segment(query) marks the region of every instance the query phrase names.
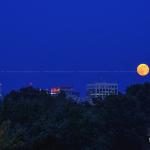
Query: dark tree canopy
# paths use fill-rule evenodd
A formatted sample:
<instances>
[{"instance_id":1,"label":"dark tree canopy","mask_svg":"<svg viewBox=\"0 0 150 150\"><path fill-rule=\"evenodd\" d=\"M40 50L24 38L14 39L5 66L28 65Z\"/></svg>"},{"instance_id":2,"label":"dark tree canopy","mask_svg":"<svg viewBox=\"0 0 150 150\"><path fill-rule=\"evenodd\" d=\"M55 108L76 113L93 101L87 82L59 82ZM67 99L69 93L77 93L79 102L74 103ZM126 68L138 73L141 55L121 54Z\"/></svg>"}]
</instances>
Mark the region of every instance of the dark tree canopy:
<instances>
[{"instance_id":1,"label":"dark tree canopy","mask_svg":"<svg viewBox=\"0 0 150 150\"><path fill-rule=\"evenodd\" d=\"M31 87L24 88L17 91L13 91L3 98L4 100L1 105L0 118L1 121L0 126L0 149L3 150L148 150L148 143L147 130L149 126L150 114L150 86L149 82L144 84L135 85L128 87L125 95L120 94L117 96L109 96L103 101L94 100L94 106L87 103L81 103L79 104L73 101L66 99L64 93L57 96L53 97L43 90L41 90Z\"/></svg>"}]
</instances>

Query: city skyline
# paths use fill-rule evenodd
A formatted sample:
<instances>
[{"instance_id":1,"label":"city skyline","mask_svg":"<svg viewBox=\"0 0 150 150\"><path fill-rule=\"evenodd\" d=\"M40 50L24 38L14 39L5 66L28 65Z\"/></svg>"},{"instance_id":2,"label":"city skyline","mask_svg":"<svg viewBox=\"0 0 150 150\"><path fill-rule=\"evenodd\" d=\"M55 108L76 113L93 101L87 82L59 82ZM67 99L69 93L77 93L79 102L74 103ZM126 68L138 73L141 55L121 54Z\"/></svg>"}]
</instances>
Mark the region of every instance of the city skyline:
<instances>
[{"instance_id":1,"label":"city skyline","mask_svg":"<svg viewBox=\"0 0 150 150\"><path fill-rule=\"evenodd\" d=\"M22 72L18 71L12 72L14 71L8 71L6 72L1 73L1 76L5 74L7 74L5 80L3 80L3 82L1 77L1 82L3 85L3 90L4 94L6 94L12 90L16 90L20 88L24 87L32 83L34 87L45 88L58 87L62 85L73 86L79 91L81 92L81 97L85 96L85 92L86 86L87 84L100 82L103 83L118 83L119 85L119 91L124 93L127 87L131 85L132 84L140 83L149 82L149 74L145 77L140 77L136 71L88 71L62 71L61 72L57 71L52 72L46 71L32 71L28 72L24 71ZM49 75L56 75L60 78L53 80L53 78L50 78ZM38 75L38 77L40 73L41 74L42 78L40 82L36 76ZM119 78L121 74L123 80L118 80L118 76ZM122 81L128 76L128 77L131 76L125 80L126 82ZM30 76L36 77L31 80ZM82 76L81 80L78 80L79 75L81 78ZM43 76L47 76L47 78L43 78ZM24 80L22 80L22 75L24 78ZM20 78L17 78L19 74ZM15 80L11 80L15 78ZM11 82L8 81L10 80Z\"/></svg>"}]
</instances>

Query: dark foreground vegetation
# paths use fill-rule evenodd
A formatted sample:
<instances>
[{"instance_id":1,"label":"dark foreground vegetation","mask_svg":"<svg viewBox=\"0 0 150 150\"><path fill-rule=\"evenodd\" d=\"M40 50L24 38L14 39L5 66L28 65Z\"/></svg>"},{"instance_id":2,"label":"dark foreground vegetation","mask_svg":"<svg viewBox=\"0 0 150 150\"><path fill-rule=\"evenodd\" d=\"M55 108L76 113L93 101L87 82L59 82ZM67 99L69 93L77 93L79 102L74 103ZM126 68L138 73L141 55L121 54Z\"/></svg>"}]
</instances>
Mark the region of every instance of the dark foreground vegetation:
<instances>
[{"instance_id":1,"label":"dark foreground vegetation","mask_svg":"<svg viewBox=\"0 0 150 150\"><path fill-rule=\"evenodd\" d=\"M149 148L147 133L150 126L150 83L146 83L141 85L135 85L128 88L125 95L120 94L117 96L109 96L104 102L94 101L95 105L93 107L87 103L78 104L66 99L64 94L62 93L56 97L52 97L44 91L40 91L32 87L25 88L18 91L13 91L5 97L1 105L0 118L0 150L148 150Z\"/></svg>"}]
</instances>

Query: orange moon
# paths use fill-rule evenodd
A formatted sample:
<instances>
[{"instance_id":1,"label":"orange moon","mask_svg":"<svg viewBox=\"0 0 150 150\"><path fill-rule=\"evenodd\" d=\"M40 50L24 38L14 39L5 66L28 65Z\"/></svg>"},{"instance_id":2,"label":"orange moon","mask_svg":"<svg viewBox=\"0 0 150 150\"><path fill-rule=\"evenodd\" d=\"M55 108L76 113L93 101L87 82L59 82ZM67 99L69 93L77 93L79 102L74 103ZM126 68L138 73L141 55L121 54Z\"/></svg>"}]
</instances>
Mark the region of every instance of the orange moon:
<instances>
[{"instance_id":1,"label":"orange moon","mask_svg":"<svg viewBox=\"0 0 150 150\"><path fill-rule=\"evenodd\" d=\"M137 68L137 73L141 76L145 76L149 74L150 70L149 66L146 64L140 64Z\"/></svg>"}]
</instances>

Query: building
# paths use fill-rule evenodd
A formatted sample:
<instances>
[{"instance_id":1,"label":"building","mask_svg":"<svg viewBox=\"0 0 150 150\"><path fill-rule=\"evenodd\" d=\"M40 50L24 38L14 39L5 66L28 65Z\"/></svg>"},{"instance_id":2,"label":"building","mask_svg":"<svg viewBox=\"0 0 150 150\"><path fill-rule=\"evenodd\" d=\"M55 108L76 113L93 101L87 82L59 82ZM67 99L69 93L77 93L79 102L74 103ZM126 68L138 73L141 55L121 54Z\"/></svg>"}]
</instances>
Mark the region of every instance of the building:
<instances>
[{"instance_id":1,"label":"building","mask_svg":"<svg viewBox=\"0 0 150 150\"><path fill-rule=\"evenodd\" d=\"M67 86L63 86L60 88L62 92L63 91L65 93L66 97L74 100L79 100L80 98L80 93L72 87Z\"/></svg>"},{"instance_id":2,"label":"building","mask_svg":"<svg viewBox=\"0 0 150 150\"><path fill-rule=\"evenodd\" d=\"M94 84L88 84L87 87L87 96L89 100L95 99L99 98L98 99L104 100L105 98L106 97L110 95L118 95L118 84L116 83L96 83Z\"/></svg>"},{"instance_id":3,"label":"building","mask_svg":"<svg viewBox=\"0 0 150 150\"><path fill-rule=\"evenodd\" d=\"M56 96L62 91L62 93L63 91L67 99L68 98L75 100L79 100L80 98L80 93L73 88L74 87L66 86L63 86L59 87L51 88L51 95Z\"/></svg>"}]
</instances>

